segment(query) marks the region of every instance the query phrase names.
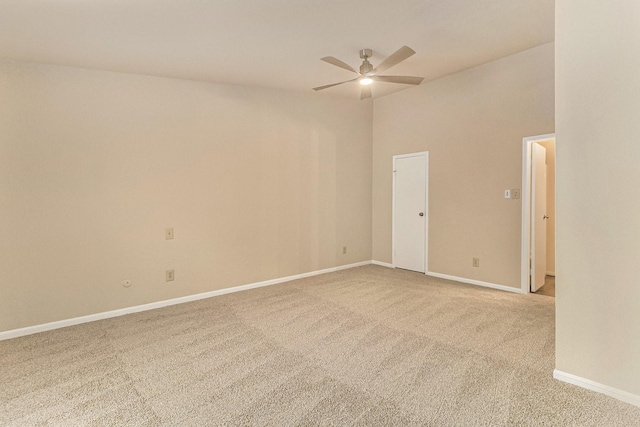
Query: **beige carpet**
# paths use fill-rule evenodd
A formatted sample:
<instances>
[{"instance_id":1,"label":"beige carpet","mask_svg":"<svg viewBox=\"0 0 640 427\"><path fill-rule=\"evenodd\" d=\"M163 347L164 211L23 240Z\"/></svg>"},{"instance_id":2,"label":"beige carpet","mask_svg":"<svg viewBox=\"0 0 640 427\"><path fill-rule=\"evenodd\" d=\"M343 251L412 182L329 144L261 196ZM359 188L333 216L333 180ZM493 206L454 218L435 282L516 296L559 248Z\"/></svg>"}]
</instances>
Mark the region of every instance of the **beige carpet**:
<instances>
[{"instance_id":1,"label":"beige carpet","mask_svg":"<svg viewBox=\"0 0 640 427\"><path fill-rule=\"evenodd\" d=\"M554 363L554 298L535 295L518 295L431 278L420 274L374 266L367 266L301 280L0 342L0 426L70 425L149 426L253 425L300 426L324 425L533 426L640 426L640 408L552 379Z\"/></svg>"}]
</instances>

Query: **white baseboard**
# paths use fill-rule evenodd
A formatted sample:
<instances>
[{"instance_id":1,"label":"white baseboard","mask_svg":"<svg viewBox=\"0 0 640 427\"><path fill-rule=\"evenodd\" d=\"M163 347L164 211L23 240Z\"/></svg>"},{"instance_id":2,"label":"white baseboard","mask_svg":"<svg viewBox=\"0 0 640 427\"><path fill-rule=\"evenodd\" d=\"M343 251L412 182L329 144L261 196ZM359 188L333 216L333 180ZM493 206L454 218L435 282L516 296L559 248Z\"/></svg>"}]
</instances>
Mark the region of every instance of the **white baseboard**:
<instances>
[{"instance_id":1,"label":"white baseboard","mask_svg":"<svg viewBox=\"0 0 640 427\"><path fill-rule=\"evenodd\" d=\"M525 293L521 288L516 288L477 280L459 277L439 273L428 271L430 272L425 273L426 275L439 278L470 284L491 288L504 291L522 294Z\"/></svg>"},{"instance_id":2,"label":"white baseboard","mask_svg":"<svg viewBox=\"0 0 640 427\"><path fill-rule=\"evenodd\" d=\"M231 293L267 286L304 278L371 264L372 260L357 263L345 265L274 279L228 288L161 301L94 314L37 325L0 332L0 341L66 327L120 316L164 307L208 298Z\"/></svg>"},{"instance_id":3,"label":"white baseboard","mask_svg":"<svg viewBox=\"0 0 640 427\"><path fill-rule=\"evenodd\" d=\"M380 266L388 268L394 268L393 264L389 263L382 262L374 260L370 262L372 263L371 264Z\"/></svg>"},{"instance_id":4,"label":"white baseboard","mask_svg":"<svg viewBox=\"0 0 640 427\"><path fill-rule=\"evenodd\" d=\"M615 398L621 401L640 407L640 396L599 383L571 374L560 371L556 369L553 374L553 377L558 380L568 383Z\"/></svg>"}]
</instances>

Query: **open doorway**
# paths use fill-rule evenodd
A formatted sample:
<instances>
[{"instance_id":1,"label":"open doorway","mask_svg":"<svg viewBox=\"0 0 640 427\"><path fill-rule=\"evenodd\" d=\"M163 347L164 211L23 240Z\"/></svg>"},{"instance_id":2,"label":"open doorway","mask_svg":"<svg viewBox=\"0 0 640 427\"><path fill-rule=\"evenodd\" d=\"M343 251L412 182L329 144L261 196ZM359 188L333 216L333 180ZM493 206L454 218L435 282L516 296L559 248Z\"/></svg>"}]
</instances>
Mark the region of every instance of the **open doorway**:
<instances>
[{"instance_id":1,"label":"open doorway","mask_svg":"<svg viewBox=\"0 0 640 427\"><path fill-rule=\"evenodd\" d=\"M543 295L555 296L555 146L556 142L554 134L523 138L523 176L522 211L522 292L533 292Z\"/></svg>"}]
</instances>

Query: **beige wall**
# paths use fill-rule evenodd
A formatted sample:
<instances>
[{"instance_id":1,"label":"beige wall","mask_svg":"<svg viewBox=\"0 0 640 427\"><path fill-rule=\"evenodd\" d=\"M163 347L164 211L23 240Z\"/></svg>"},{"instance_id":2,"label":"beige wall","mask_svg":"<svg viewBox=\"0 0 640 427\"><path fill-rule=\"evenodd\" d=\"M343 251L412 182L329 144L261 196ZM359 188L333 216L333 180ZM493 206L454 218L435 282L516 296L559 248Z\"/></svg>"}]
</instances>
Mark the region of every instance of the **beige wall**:
<instances>
[{"instance_id":1,"label":"beige wall","mask_svg":"<svg viewBox=\"0 0 640 427\"><path fill-rule=\"evenodd\" d=\"M557 310L556 365L558 370L581 377L640 396L640 121L638 117L640 108L640 30L640 2L604 2L597 0L557 0L556 7L557 235Z\"/></svg>"},{"instance_id":2,"label":"beige wall","mask_svg":"<svg viewBox=\"0 0 640 427\"><path fill-rule=\"evenodd\" d=\"M556 219L555 210L555 140L550 140L548 141L541 141L540 145L544 146L546 150L547 178L547 214L549 218L547 222L546 257L547 269L547 273L555 274L555 223Z\"/></svg>"},{"instance_id":3,"label":"beige wall","mask_svg":"<svg viewBox=\"0 0 640 427\"><path fill-rule=\"evenodd\" d=\"M504 189L521 188L522 141L524 137L554 132L554 77L553 44L547 44L404 91L375 100L374 105L373 162L373 259L384 262L392 262L391 249L392 155L422 151L430 151L429 180L429 270L433 272L520 288L521 200L504 199ZM480 268L472 267L472 257L480 257Z\"/></svg>"},{"instance_id":4,"label":"beige wall","mask_svg":"<svg viewBox=\"0 0 640 427\"><path fill-rule=\"evenodd\" d=\"M0 260L0 331L22 327L307 272L371 259L371 103L267 90L13 62L0 62ZM164 228L175 227L175 241L164 241ZM175 269L176 281L164 282L165 269ZM133 279L133 286L127 290L120 285L122 279ZM341 246L348 246L348 253L342 256Z\"/></svg>"}]
</instances>

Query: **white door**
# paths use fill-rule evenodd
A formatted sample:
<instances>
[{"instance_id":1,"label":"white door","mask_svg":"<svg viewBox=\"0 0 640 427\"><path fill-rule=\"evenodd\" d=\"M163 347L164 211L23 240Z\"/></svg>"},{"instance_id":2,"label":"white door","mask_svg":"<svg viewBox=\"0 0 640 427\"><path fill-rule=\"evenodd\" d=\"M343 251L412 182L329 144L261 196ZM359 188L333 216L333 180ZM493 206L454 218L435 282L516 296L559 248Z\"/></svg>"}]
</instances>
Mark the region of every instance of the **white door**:
<instances>
[{"instance_id":1,"label":"white door","mask_svg":"<svg viewBox=\"0 0 640 427\"><path fill-rule=\"evenodd\" d=\"M532 238L531 249L531 291L534 292L544 285L546 273L546 234L547 236L546 221L547 217L546 210L547 188L546 148L535 142L532 146L532 227L531 234Z\"/></svg>"},{"instance_id":2,"label":"white door","mask_svg":"<svg viewBox=\"0 0 640 427\"><path fill-rule=\"evenodd\" d=\"M428 152L394 157L393 240L393 261L394 267L425 273L427 266L427 226L428 222L427 201Z\"/></svg>"}]
</instances>

